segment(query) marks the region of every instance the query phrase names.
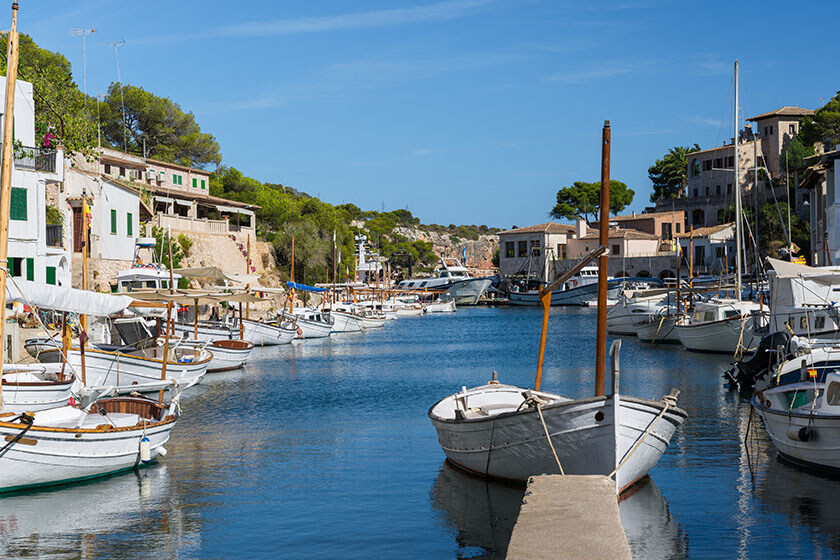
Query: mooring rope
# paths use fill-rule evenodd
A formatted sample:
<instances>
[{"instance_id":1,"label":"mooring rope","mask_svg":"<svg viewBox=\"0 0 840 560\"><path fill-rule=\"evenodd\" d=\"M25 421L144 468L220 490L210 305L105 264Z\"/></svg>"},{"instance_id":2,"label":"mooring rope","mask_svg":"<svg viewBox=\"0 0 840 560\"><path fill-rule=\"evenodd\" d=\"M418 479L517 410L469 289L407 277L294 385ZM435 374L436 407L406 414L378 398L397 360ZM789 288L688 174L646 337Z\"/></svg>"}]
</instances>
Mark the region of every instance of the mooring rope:
<instances>
[{"instance_id":1,"label":"mooring rope","mask_svg":"<svg viewBox=\"0 0 840 560\"><path fill-rule=\"evenodd\" d=\"M560 471L560 475L566 475L564 471L558 456L554 447L546 424L541 410L541 402L535 402L536 408L546 435L547 440L553 454L555 460Z\"/></svg>"},{"instance_id":2,"label":"mooring rope","mask_svg":"<svg viewBox=\"0 0 840 560\"><path fill-rule=\"evenodd\" d=\"M613 477L635 452L653 428L669 409L672 403L675 403L675 398L669 395L667 395L662 398L662 402L664 402L664 407L657 417L651 422L643 434L636 442L628 454L621 460L619 464L607 477Z\"/></svg>"}]
</instances>

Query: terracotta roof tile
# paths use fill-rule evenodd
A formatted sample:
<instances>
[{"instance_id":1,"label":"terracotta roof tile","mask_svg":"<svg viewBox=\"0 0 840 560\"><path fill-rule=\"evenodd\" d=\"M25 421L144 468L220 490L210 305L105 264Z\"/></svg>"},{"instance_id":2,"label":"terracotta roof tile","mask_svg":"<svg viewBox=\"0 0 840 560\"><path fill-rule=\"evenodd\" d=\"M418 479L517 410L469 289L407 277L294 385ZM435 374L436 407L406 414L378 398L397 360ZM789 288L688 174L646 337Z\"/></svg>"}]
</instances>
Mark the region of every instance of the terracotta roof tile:
<instances>
[{"instance_id":1,"label":"terracotta roof tile","mask_svg":"<svg viewBox=\"0 0 840 560\"><path fill-rule=\"evenodd\" d=\"M777 116L785 116L796 117L809 116L814 114L813 110L796 107L785 106L773 111L771 111L757 116L746 119L746 120L754 122L760 120Z\"/></svg>"},{"instance_id":2,"label":"terracotta roof tile","mask_svg":"<svg viewBox=\"0 0 840 560\"><path fill-rule=\"evenodd\" d=\"M518 233L570 233L575 231L575 227L571 225L552 222L545 223L499 232L499 235Z\"/></svg>"},{"instance_id":3,"label":"terracotta roof tile","mask_svg":"<svg viewBox=\"0 0 840 560\"><path fill-rule=\"evenodd\" d=\"M693 232L686 232L677 235L677 237L684 238L688 238L692 236L696 238L699 237L706 237L734 226L734 222L713 226L698 228L694 229Z\"/></svg>"}]
</instances>

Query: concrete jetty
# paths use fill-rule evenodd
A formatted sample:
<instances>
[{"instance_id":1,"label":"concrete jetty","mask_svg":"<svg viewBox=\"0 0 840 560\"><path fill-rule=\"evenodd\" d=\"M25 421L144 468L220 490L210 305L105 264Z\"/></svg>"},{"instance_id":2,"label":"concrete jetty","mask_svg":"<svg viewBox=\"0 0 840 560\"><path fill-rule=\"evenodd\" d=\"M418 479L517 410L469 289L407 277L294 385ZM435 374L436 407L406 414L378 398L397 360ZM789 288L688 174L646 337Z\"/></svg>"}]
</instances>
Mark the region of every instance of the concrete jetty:
<instances>
[{"instance_id":1,"label":"concrete jetty","mask_svg":"<svg viewBox=\"0 0 840 560\"><path fill-rule=\"evenodd\" d=\"M603 475L544 475L531 477L508 548L507 558L535 560L546 559L592 560L597 559L631 560L632 556L621 522L614 481Z\"/></svg>"}]
</instances>

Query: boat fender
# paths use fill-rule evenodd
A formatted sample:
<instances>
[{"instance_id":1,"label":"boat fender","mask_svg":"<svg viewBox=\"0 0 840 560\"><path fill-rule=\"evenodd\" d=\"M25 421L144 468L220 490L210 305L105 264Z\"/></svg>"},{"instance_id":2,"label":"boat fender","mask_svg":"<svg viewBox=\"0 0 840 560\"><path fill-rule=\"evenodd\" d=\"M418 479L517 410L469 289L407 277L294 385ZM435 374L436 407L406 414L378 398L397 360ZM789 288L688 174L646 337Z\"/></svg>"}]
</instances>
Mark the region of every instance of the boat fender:
<instances>
[{"instance_id":1,"label":"boat fender","mask_svg":"<svg viewBox=\"0 0 840 560\"><path fill-rule=\"evenodd\" d=\"M816 438L815 432L808 427L800 427L802 428L791 427L787 432L788 438L795 441L808 442Z\"/></svg>"},{"instance_id":2,"label":"boat fender","mask_svg":"<svg viewBox=\"0 0 840 560\"><path fill-rule=\"evenodd\" d=\"M150 441L148 437L144 436L140 441L139 447L140 461L145 464L151 463L151 448Z\"/></svg>"},{"instance_id":3,"label":"boat fender","mask_svg":"<svg viewBox=\"0 0 840 560\"><path fill-rule=\"evenodd\" d=\"M162 457L166 456L168 452L167 451L165 447L161 446L158 450L158 454L161 458Z\"/></svg>"}]
</instances>

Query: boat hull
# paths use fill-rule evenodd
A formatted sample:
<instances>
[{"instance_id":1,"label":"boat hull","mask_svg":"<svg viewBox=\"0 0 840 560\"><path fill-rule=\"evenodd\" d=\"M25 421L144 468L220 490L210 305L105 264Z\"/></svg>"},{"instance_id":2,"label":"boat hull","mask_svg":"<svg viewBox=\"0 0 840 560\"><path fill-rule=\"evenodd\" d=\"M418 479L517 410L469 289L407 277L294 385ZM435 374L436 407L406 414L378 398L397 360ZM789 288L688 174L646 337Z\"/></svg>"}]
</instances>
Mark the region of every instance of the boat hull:
<instances>
[{"instance_id":1,"label":"boat hull","mask_svg":"<svg viewBox=\"0 0 840 560\"><path fill-rule=\"evenodd\" d=\"M747 352L756 347L760 341L753 333L752 322L749 318L736 317L731 319L697 324L675 324L675 331L680 341L687 349L695 351L734 354L739 351Z\"/></svg>"},{"instance_id":2,"label":"boat hull","mask_svg":"<svg viewBox=\"0 0 840 560\"><path fill-rule=\"evenodd\" d=\"M569 305L572 306L582 306L588 301L597 299L598 284L596 282L565 290L556 290L551 293L551 306ZM510 305L527 306L541 306L538 291L530 291L528 292L510 292L508 296ZM613 281L609 281L607 293L607 299L617 299L621 289L621 284Z\"/></svg>"},{"instance_id":3,"label":"boat hull","mask_svg":"<svg viewBox=\"0 0 840 560\"><path fill-rule=\"evenodd\" d=\"M22 371L16 372L8 370L4 367L2 390L3 400L3 411L16 413L38 411L68 404L72 396L75 380L71 378L60 380L51 375L54 379L41 378L40 372L49 366L35 366L18 366Z\"/></svg>"},{"instance_id":4,"label":"boat hull","mask_svg":"<svg viewBox=\"0 0 840 560\"><path fill-rule=\"evenodd\" d=\"M333 332L339 333L356 332L360 332L363 330L364 322L361 317L354 314L340 311L330 311L329 314L333 321Z\"/></svg>"},{"instance_id":5,"label":"boat hull","mask_svg":"<svg viewBox=\"0 0 840 560\"><path fill-rule=\"evenodd\" d=\"M295 330L260 322L244 319L243 322L243 340L250 342L256 346L268 346L288 344L294 339L298 337L299 333Z\"/></svg>"},{"instance_id":6,"label":"boat hull","mask_svg":"<svg viewBox=\"0 0 840 560\"><path fill-rule=\"evenodd\" d=\"M663 317L653 317L649 322L642 322L636 325L636 335L642 342L658 343L681 344L676 332L674 316L665 316Z\"/></svg>"},{"instance_id":7,"label":"boat hull","mask_svg":"<svg viewBox=\"0 0 840 560\"><path fill-rule=\"evenodd\" d=\"M447 287L446 291L453 299L457 305L477 305L480 299L492 283L492 280L488 278L476 278L455 282Z\"/></svg>"},{"instance_id":8,"label":"boat hull","mask_svg":"<svg viewBox=\"0 0 840 560\"><path fill-rule=\"evenodd\" d=\"M685 412L671 407L653 427L634 452L629 453L665 407L663 402L621 396L571 400L542 406L542 414L565 474L611 474L622 460L627 459L617 472L616 487L619 492L648 474L668 447L670 439L686 417ZM448 459L463 469L488 477L525 482L531 475L560 473L547 441L539 415L533 408L491 416L485 419L452 420L438 418L432 412L434 405L429 414L438 435L439 442ZM615 426L616 409L619 420L617 430Z\"/></svg>"}]
</instances>

